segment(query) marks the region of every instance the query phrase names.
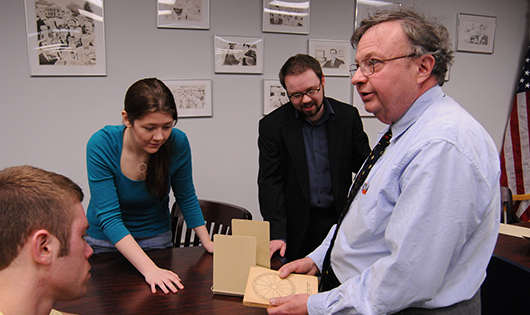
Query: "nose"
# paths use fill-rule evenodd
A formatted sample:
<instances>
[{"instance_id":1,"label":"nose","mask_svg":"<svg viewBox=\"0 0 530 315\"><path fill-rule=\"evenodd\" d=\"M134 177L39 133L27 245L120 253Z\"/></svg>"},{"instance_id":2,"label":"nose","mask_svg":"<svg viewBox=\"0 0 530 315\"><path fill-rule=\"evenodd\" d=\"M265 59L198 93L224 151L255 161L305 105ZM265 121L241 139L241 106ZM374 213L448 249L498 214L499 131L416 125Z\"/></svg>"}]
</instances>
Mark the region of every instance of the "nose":
<instances>
[{"instance_id":1,"label":"nose","mask_svg":"<svg viewBox=\"0 0 530 315\"><path fill-rule=\"evenodd\" d=\"M91 257L93 253L93 250L91 246L89 246L86 242L86 247L87 247L85 251L85 258L87 259Z\"/></svg>"},{"instance_id":2,"label":"nose","mask_svg":"<svg viewBox=\"0 0 530 315\"><path fill-rule=\"evenodd\" d=\"M312 101L311 97L310 97L306 94L304 94L302 98L302 103L307 103L311 101Z\"/></svg>"},{"instance_id":3,"label":"nose","mask_svg":"<svg viewBox=\"0 0 530 315\"><path fill-rule=\"evenodd\" d=\"M361 84L365 82L367 78L366 78L360 69L358 69L351 78L351 82L353 85L357 85L361 83Z\"/></svg>"},{"instance_id":4,"label":"nose","mask_svg":"<svg viewBox=\"0 0 530 315\"><path fill-rule=\"evenodd\" d=\"M153 140L160 141L162 141L164 138L164 136L161 128L157 128L154 133L153 136Z\"/></svg>"}]
</instances>

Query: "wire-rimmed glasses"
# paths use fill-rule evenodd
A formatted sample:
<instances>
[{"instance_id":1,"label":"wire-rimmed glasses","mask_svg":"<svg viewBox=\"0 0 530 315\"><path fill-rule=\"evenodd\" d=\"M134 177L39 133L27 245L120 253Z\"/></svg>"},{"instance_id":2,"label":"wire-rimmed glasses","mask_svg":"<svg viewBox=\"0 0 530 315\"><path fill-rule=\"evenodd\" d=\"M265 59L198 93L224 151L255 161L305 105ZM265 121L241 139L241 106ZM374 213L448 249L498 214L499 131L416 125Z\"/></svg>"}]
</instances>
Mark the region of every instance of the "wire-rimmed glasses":
<instances>
[{"instance_id":1,"label":"wire-rimmed glasses","mask_svg":"<svg viewBox=\"0 0 530 315\"><path fill-rule=\"evenodd\" d=\"M353 77L358 69L360 69L364 76L369 76L375 73L375 65L380 64L399 59L406 58L414 57L417 55L415 54L408 54L410 55L406 55L387 59L381 60L372 58L361 61L359 65L355 64L351 64L349 69L351 77Z\"/></svg>"}]
</instances>

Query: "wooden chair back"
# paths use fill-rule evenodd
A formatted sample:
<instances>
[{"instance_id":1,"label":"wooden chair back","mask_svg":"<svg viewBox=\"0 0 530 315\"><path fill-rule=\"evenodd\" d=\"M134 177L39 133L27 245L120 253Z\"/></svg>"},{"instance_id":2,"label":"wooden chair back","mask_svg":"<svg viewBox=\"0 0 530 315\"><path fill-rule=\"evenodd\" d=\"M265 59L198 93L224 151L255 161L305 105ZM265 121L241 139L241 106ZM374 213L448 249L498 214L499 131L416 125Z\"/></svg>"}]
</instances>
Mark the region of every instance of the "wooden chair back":
<instances>
[{"instance_id":1,"label":"wooden chair back","mask_svg":"<svg viewBox=\"0 0 530 315\"><path fill-rule=\"evenodd\" d=\"M252 214L245 208L231 204L215 201L203 200L199 199L199 203L203 213L204 218L206 222L206 227L213 241L213 235L220 234L231 235L231 219L243 219L252 220ZM184 218L176 201L172 208L171 212L172 230L174 246L177 247L184 247L199 246L200 241L193 231L185 226Z\"/></svg>"},{"instance_id":2,"label":"wooden chair back","mask_svg":"<svg viewBox=\"0 0 530 315\"><path fill-rule=\"evenodd\" d=\"M512 193L510 188L501 185L501 223L511 224L521 222L515 213Z\"/></svg>"}]
</instances>

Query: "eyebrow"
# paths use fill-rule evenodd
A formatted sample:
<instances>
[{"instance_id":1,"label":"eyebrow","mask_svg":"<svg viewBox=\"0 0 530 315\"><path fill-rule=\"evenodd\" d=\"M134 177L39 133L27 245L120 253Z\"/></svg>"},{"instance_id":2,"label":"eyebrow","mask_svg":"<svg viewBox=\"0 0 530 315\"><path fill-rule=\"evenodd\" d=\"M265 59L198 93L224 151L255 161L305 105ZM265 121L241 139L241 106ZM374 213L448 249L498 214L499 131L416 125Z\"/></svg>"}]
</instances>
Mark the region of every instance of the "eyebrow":
<instances>
[{"instance_id":1,"label":"eyebrow","mask_svg":"<svg viewBox=\"0 0 530 315\"><path fill-rule=\"evenodd\" d=\"M144 126L151 126L166 125L172 125L173 123L173 121L169 121L161 124L151 123L145 123Z\"/></svg>"},{"instance_id":2,"label":"eyebrow","mask_svg":"<svg viewBox=\"0 0 530 315\"><path fill-rule=\"evenodd\" d=\"M359 59L355 58L355 62L360 62L364 60L371 59L375 56L373 55L377 55L374 51L370 51L372 52L367 53L363 59L359 61L357 60Z\"/></svg>"}]
</instances>

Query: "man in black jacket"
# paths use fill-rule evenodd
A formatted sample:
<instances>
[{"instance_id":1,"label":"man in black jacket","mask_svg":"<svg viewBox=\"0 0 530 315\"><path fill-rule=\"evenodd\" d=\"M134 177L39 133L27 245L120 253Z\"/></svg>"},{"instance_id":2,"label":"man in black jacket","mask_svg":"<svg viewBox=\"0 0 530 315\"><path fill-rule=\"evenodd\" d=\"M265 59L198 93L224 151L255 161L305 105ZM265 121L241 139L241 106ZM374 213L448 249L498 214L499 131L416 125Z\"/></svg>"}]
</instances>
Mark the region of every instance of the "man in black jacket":
<instances>
[{"instance_id":1,"label":"man in black jacket","mask_svg":"<svg viewBox=\"0 0 530 315\"><path fill-rule=\"evenodd\" d=\"M299 54L289 58L279 71L280 82L287 91L290 102L277 109L262 119L259 124L259 171L258 178L260 211L265 221L270 221L270 252L271 256L276 252L290 260L304 257L320 245L332 225L335 224L345 204L352 177L360 168L370 151L368 141L357 109L352 106L324 96L325 80L320 64L315 58L304 54Z\"/></svg>"}]
</instances>

